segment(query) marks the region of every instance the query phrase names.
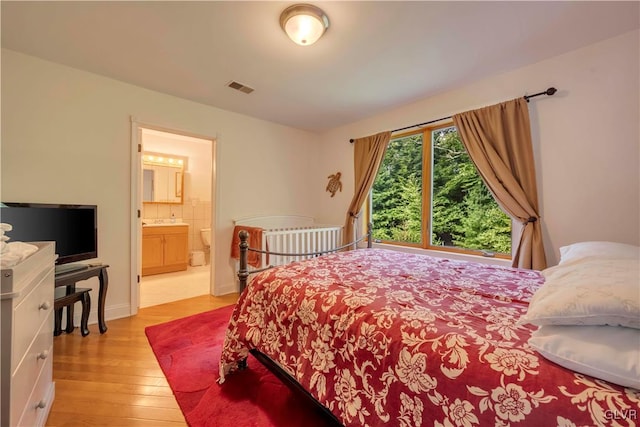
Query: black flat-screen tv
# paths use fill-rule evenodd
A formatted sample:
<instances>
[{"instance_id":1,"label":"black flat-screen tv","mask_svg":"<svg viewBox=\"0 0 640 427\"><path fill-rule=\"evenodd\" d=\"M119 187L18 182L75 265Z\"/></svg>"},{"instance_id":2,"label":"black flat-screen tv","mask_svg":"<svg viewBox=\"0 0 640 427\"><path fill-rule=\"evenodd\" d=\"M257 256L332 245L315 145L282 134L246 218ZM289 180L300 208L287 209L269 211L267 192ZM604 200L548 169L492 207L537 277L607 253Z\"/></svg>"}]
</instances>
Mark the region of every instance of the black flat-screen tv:
<instances>
[{"instance_id":1,"label":"black flat-screen tv","mask_svg":"<svg viewBox=\"0 0 640 427\"><path fill-rule=\"evenodd\" d=\"M10 238L9 243L13 241L29 242L44 241L54 241L57 258L55 264L59 265L97 258L97 205L89 205L3 202L0 206L0 222L10 224L13 229L4 233Z\"/></svg>"}]
</instances>

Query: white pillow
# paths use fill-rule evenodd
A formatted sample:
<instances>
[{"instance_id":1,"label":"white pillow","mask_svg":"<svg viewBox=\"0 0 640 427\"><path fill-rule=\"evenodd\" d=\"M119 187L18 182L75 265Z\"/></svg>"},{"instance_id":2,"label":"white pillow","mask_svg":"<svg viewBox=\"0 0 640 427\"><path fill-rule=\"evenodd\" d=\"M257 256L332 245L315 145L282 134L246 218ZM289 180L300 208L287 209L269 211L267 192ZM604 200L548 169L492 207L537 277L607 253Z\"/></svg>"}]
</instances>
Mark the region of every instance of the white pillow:
<instances>
[{"instance_id":1,"label":"white pillow","mask_svg":"<svg viewBox=\"0 0 640 427\"><path fill-rule=\"evenodd\" d=\"M532 336L529 340L529 344L544 357L568 369L623 386L640 389L640 330L622 327L602 326L541 326Z\"/></svg>"},{"instance_id":2,"label":"white pillow","mask_svg":"<svg viewBox=\"0 0 640 427\"><path fill-rule=\"evenodd\" d=\"M635 246L621 243L602 241L578 242L567 246L560 247L560 259L559 264L581 261L592 258L609 259L640 259L640 246Z\"/></svg>"},{"instance_id":3,"label":"white pillow","mask_svg":"<svg viewBox=\"0 0 640 427\"><path fill-rule=\"evenodd\" d=\"M546 282L536 291L531 300L526 314L522 316L518 323L531 323L537 325L600 325L623 326L640 329L640 261L632 259L592 259L580 263L560 265L543 270L542 273Z\"/></svg>"}]
</instances>

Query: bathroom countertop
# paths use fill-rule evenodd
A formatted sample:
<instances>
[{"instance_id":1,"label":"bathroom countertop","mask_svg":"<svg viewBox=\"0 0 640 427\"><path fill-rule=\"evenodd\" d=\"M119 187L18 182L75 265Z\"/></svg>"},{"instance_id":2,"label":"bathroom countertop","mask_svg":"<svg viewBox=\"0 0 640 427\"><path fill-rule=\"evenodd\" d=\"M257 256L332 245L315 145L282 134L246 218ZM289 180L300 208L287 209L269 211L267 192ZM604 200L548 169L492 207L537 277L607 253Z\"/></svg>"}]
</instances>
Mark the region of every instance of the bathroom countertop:
<instances>
[{"instance_id":1,"label":"bathroom countertop","mask_svg":"<svg viewBox=\"0 0 640 427\"><path fill-rule=\"evenodd\" d=\"M184 222L183 223L181 219L176 219L175 223L170 221L172 220L166 219L164 220L143 220L142 224L144 228L145 227L149 227L170 226L183 226L187 225L188 226L189 224Z\"/></svg>"}]
</instances>

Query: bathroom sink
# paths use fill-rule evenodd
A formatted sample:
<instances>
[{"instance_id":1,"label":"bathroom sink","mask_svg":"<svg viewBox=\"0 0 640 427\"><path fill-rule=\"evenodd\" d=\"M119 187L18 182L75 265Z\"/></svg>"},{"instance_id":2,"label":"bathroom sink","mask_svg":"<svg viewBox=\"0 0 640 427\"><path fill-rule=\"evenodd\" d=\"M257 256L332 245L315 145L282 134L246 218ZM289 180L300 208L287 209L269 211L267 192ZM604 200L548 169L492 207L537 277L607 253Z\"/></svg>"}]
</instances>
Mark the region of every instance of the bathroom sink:
<instances>
[{"instance_id":1,"label":"bathroom sink","mask_svg":"<svg viewBox=\"0 0 640 427\"><path fill-rule=\"evenodd\" d=\"M145 227L150 227L169 226L180 226L189 225L188 223L180 222L181 223L175 222L177 223L153 223L151 224L143 223L144 228Z\"/></svg>"},{"instance_id":2,"label":"bathroom sink","mask_svg":"<svg viewBox=\"0 0 640 427\"><path fill-rule=\"evenodd\" d=\"M189 225L189 224L182 221L182 219L175 219L175 223L174 221L173 223L171 219L156 219L152 220L143 220L142 225L145 227L171 226L180 226Z\"/></svg>"}]
</instances>

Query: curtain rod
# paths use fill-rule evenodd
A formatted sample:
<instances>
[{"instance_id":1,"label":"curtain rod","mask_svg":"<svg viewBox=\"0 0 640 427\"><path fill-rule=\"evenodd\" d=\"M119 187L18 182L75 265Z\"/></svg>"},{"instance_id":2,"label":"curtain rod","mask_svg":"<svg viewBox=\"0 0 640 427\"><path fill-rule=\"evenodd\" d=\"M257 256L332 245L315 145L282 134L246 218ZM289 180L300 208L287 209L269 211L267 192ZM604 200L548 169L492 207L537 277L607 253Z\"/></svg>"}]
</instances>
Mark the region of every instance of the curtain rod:
<instances>
[{"instance_id":1,"label":"curtain rod","mask_svg":"<svg viewBox=\"0 0 640 427\"><path fill-rule=\"evenodd\" d=\"M393 133L404 130L422 126L434 123L445 120L449 119L453 116L445 117L421 123L408 126L390 131ZM528 102L532 98L543 95L547 95L551 96L557 92L557 88L551 87L547 89L547 90L530 95L522 96ZM354 143L354 139L350 139L350 143Z\"/></svg>"}]
</instances>

